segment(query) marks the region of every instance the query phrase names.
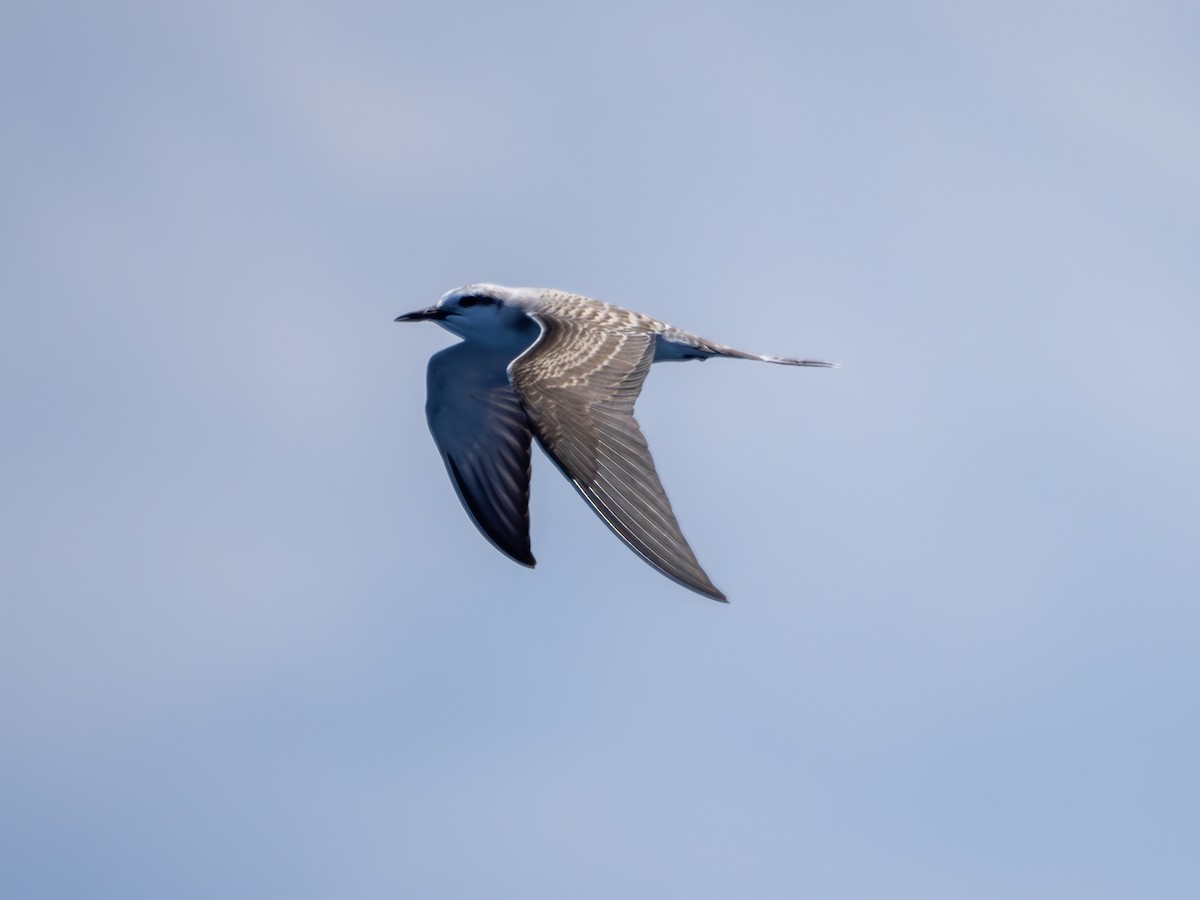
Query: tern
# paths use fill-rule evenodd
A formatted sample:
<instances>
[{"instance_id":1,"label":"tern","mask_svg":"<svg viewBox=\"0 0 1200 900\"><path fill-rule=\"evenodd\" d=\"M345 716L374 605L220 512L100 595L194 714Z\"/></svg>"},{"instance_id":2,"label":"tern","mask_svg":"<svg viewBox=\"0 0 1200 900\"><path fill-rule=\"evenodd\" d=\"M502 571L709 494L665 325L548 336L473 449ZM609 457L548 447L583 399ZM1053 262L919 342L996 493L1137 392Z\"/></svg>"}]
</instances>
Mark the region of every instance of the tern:
<instances>
[{"instance_id":1,"label":"tern","mask_svg":"<svg viewBox=\"0 0 1200 900\"><path fill-rule=\"evenodd\" d=\"M459 499L481 533L500 551L523 566L534 567L528 526L532 436L603 521L631 549L662 574L693 591L724 603L728 600L705 573L679 527L634 413L634 405L653 362L729 357L796 366L832 367L831 362L754 354L718 344L645 315L584 296L551 289L512 288L491 284L471 284L445 293L436 305L396 317L395 322L433 321L463 340L433 355L428 364L426 411L429 427Z\"/></svg>"}]
</instances>

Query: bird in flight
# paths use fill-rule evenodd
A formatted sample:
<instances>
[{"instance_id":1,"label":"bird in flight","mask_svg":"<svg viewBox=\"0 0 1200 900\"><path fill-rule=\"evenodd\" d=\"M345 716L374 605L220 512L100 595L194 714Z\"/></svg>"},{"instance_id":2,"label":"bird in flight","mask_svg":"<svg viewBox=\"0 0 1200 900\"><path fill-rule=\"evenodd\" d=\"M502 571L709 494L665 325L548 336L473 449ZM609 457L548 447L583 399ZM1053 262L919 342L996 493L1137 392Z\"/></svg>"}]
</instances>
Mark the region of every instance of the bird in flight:
<instances>
[{"instance_id":1,"label":"bird in flight","mask_svg":"<svg viewBox=\"0 0 1200 900\"><path fill-rule=\"evenodd\" d=\"M429 426L458 496L479 530L496 548L518 563L533 568L529 530L530 449L532 436L603 521L625 543L655 569L685 587L723 603L727 597L713 585L682 534L633 411L652 362L729 357L797 366L831 367L831 362L757 355L714 343L642 314L579 295L549 289L511 288L490 284L472 284L447 292L434 306L396 317L395 322L433 321L463 340L433 355L428 365L426 412Z\"/></svg>"}]
</instances>

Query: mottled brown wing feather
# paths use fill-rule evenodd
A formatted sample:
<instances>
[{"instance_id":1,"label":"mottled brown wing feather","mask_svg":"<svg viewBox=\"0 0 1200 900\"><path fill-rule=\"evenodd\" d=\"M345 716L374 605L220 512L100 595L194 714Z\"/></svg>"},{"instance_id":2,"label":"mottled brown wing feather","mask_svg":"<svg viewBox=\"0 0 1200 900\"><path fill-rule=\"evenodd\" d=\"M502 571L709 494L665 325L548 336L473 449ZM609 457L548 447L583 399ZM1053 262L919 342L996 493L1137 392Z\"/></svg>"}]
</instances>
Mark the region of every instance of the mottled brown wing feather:
<instances>
[{"instance_id":1,"label":"mottled brown wing feather","mask_svg":"<svg viewBox=\"0 0 1200 900\"><path fill-rule=\"evenodd\" d=\"M632 411L654 357L655 335L642 331L601 330L592 325L537 315L543 330L538 340L508 367L509 378L520 396L533 431L542 446L608 527L648 563L676 582L718 601L726 599L704 572L683 535L656 472L648 446Z\"/></svg>"}]
</instances>

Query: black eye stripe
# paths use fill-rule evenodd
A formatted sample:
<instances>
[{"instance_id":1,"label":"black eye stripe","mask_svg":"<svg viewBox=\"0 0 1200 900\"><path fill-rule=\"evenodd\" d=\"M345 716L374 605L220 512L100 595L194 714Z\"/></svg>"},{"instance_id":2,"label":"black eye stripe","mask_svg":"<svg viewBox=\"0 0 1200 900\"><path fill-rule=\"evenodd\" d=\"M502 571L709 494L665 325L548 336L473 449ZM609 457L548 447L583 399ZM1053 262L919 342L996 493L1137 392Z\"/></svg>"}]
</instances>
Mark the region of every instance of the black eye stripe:
<instances>
[{"instance_id":1,"label":"black eye stripe","mask_svg":"<svg viewBox=\"0 0 1200 900\"><path fill-rule=\"evenodd\" d=\"M486 305L494 303L494 299L486 296L469 295L462 298L458 301L458 305L463 308L469 308L478 305Z\"/></svg>"}]
</instances>

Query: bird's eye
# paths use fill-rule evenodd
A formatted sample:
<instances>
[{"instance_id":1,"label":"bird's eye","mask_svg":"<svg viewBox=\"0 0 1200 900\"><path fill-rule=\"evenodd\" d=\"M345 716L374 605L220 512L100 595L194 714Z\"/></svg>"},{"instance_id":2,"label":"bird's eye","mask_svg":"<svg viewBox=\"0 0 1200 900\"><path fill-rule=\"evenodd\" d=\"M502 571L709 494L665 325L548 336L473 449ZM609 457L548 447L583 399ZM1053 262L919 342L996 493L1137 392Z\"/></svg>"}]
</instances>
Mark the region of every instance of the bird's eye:
<instances>
[{"instance_id":1,"label":"bird's eye","mask_svg":"<svg viewBox=\"0 0 1200 900\"><path fill-rule=\"evenodd\" d=\"M468 296L460 299L458 306L465 308L469 308L475 306L477 302L477 298L473 296Z\"/></svg>"}]
</instances>

